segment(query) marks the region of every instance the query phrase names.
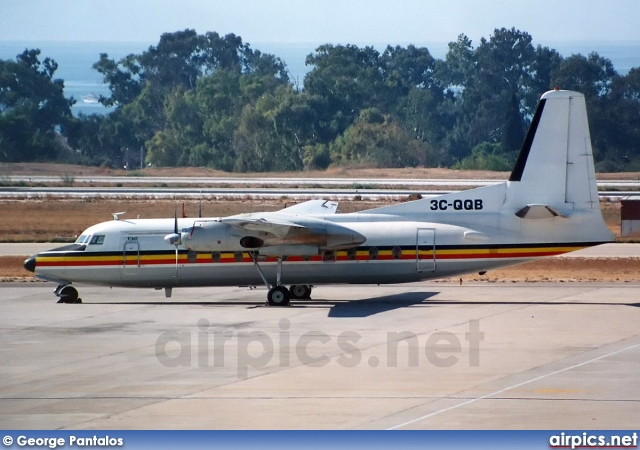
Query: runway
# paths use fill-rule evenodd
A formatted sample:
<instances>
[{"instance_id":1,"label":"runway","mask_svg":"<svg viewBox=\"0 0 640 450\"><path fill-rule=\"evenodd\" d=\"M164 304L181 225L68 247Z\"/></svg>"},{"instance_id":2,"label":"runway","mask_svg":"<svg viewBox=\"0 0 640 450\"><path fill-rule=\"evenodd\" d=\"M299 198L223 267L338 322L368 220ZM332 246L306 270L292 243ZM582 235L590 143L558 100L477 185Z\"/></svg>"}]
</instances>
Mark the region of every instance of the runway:
<instances>
[{"instance_id":1,"label":"runway","mask_svg":"<svg viewBox=\"0 0 640 450\"><path fill-rule=\"evenodd\" d=\"M457 285L432 282L389 286L322 286L315 288L312 301L294 302L289 308L264 307L265 291L239 288L176 289L168 301L161 291L81 287L82 305L56 304L51 283L3 283L0 287L0 427L6 429L278 429L635 429L640 408L640 330L640 285L628 283L500 284Z\"/></svg>"}]
</instances>

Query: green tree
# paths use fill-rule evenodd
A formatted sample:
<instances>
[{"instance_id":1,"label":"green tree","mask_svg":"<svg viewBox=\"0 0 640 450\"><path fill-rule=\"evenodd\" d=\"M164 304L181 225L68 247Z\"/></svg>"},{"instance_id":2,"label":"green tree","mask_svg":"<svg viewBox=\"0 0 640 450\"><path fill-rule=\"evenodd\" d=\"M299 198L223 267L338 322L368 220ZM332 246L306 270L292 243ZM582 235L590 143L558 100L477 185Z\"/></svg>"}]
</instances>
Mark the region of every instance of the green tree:
<instances>
[{"instance_id":1,"label":"green tree","mask_svg":"<svg viewBox=\"0 0 640 450\"><path fill-rule=\"evenodd\" d=\"M263 95L256 103L254 108L247 104L243 110L240 124L234 135L234 146L237 158L234 170L239 171L291 171L300 170L304 167L305 155L305 147L315 145L313 127L308 124L315 122L314 112L311 106L312 97L306 94L299 94L290 86L281 86L272 93Z\"/></svg>"},{"instance_id":2,"label":"green tree","mask_svg":"<svg viewBox=\"0 0 640 450\"><path fill-rule=\"evenodd\" d=\"M317 48L315 53L308 55L306 59L306 65L315 66L313 70L306 75L304 83L306 93L319 96L326 100L326 107L321 116L323 140L328 143L344 131L358 116L362 109L373 106L378 107L389 98L383 77L384 69L379 52L372 47L360 48L354 45L338 46L327 44Z\"/></svg>"},{"instance_id":3,"label":"green tree","mask_svg":"<svg viewBox=\"0 0 640 450\"><path fill-rule=\"evenodd\" d=\"M532 44L532 37L527 33L514 29L495 29L489 39L482 38L478 47L474 49L470 40L464 35L459 36L458 41L450 44L446 59L440 71L443 82L455 95L455 102L449 109L457 116L454 124L448 129L447 136L443 141L449 162L464 159L476 145L483 142L502 143L506 151L514 151L520 145L525 126L524 117L529 117L533 112L530 98L540 94L531 94L535 89L536 52ZM541 50L540 55L549 56Z\"/></svg>"},{"instance_id":4,"label":"green tree","mask_svg":"<svg viewBox=\"0 0 640 450\"><path fill-rule=\"evenodd\" d=\"M367 167L403 167L430 166L435 164L432 149L425 143L414 139L388 115L384 116L375 108L362 110L359 120L350 127L330 145L331 158L334 164Z\"/></svg>"},{"instance_id":5,"label":"green tree","mask_svg":"<svg viewBox=\"0 0 640 450\"><path fill-rule=\"evenodd\" d=\"M510 170L513 166L514 159L509 157L504 154L501 144L483 142L474 147L470 155L459 162L453 165L453 169L464 170L479 170L506 171Z\"/></svg>"},{"instance_id":6,"label":"green tree","mask_svg":"<svg viewBox=\"0 0 640 450\"><path fill-rule=\"evenodd\" d=\"M597 135L593 138L597 161L596 168L603 171L640 171L640 150L637 144L640 140L640 68L632 68L626 76L613 77L611 84L611 90L607 97L600 100L601 108L606 112L598 120L598 124L595 128Z\"/></svg>"},{"instance_id":7,"label":"green tree","mask_svg":"<svg viewBox=\"0 0 640 450\"><path fill-rule=\"evenodd\" d=\"M56 62L49 58L39 61L40 49L31 49L19 54L15 60L0 60L0 141L2 145L0 156L6 161L55 160L65 148L64 141L60 139L60 133L64 133L71 119L71 107L76 101L63 97L64 81L53 78L58 66Z\"/></svg>"}]
</instances>

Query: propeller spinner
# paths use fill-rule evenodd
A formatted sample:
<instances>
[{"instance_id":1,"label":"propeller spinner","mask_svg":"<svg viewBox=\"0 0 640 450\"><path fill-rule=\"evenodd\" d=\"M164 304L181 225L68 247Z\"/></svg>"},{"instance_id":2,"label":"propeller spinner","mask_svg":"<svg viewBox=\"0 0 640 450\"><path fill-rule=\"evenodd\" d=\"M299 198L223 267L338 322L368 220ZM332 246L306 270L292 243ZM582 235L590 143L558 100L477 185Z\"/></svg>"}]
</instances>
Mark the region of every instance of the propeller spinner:
<instances>
[{"instance_id":1,"label":"propeller spinner","mask_svg":"<svg viewBox=\"0 0 640 450\"><path fill-rule=\"evenodd\" d=\"M178 230L177 209L176 210L174 216L174 232L165 236L164 240L171 245L175 245L176 247L181 244L181 236Z\"/></svg>"}]
</instances>

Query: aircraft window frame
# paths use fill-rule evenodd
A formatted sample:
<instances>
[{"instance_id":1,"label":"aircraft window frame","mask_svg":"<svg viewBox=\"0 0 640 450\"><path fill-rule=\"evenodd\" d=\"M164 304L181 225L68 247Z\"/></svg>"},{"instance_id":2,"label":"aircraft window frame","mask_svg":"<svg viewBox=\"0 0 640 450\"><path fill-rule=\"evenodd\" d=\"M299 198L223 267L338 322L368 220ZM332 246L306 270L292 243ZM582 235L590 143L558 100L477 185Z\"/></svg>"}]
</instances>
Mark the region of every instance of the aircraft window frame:
<instances>
[{"instance_id":1,"label":"aircraft window frame","mask_svg":"<svg viewBox=\"0 0 640 450\"><path fill-rule=\"evenodd\" d=\"M355 248L349 248L347 251L347 255L348 259L352 261L357 259L357 249Z\"/></svg>"},{"instance_id":2,"label":"aircraft window frame","mask_svg":"<svg viewBox=\"0 0 640 450\"><path fill-rule=\"evenodd\" d=\"M369 259L372 260L377 260L379 255L379 251L378 251L377 247L373 246L369 248Z\"/></svg>"},{"instance_id":3,"label":"aircraft window frame","mask_svg":"<svg viewBox=\"0 0 640 450\"><path fill-rule=\"evenodd\" d=\"M234 258L236 262L242 262L244 258L244 252L237 251L235 252L234 253Z\"/></svg>"},{"instance_id":4,"label":"aircraft window frame","mask_svg":"<svg viewBox=\"0 0 640 450\"><path fill-rule=\"evenodd\" d=\"M189 263L193 264L197 262L197 252L193 250L189 250L187 253L187 259Z\"/></svg>"},{"instance_id":5,"label":"aircraft window frame","mask_svg":"<svg viewBox=\"0 0 640 450\"><path fill-rule=\"evenodd\" d=\"M83 245L86 241L89 236L90 238L90 235L81 235L76 239L75 244Z\"/></svg>"},{"instance_id":6,"label":"aircraft window frame","mask_svg":"<svg viewBox=\"0 0 640 450\"><path fill-rule=\"evenodd\" d=\"M217 251L215 251L211 253L212 261L215 263L219 263L221 259L221 253Z\"/></svg>"},{"instance_id":7,"label":"aircraft window frame","mask_svg":"<svg viewBox=\"0 0 640 450\"><path fill-rule=\"evenodd\" d=\"M401 247L397 246L394 246L392 250L392 255L395 260L398 260L402 258L402 251Z\"/></svg>"},{"instance_id":8,"label":"aircraft window frame","mask_svg":"<svg viewBox=\"0 0 640 450\"><path fill-rule=\"evenodd\" d=\"M106 235L94 235L88 243L90 245L102 245L104 244L105 236Z\"/></svg>"},{"instance_id":9,"label":"aircraft window frame","mask_svg":"<svg viewBox=\"0 0 640 450\"><path fill-rule=\"evenodd\" d=\"M336 259L336 252L331 250L326 250L324 251L323 252L323 262L334 262Z\"/></svg>"}]
</instances>

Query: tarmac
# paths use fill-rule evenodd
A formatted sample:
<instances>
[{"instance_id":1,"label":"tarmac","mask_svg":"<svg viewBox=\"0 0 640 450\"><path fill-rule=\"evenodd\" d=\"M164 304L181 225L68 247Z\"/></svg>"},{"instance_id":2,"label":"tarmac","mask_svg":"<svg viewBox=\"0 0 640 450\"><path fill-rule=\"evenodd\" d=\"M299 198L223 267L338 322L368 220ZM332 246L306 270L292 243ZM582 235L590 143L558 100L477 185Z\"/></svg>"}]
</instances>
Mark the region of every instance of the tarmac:
<instances>
[{"instance_id":1,"label":"tarmac","mask_svg":"<svg viewBox=\"0 0 640 450\"><path fill-rule=\"evenodd\" d=\"M79 286L83 304L56 304L52 283L1 283L0 292L0 429L625 429L637 429L640 406L640 283L500 283L458 284L431 282L388 286L317 286L310 301L296 301L284 308L265 306L266 290L239 288L175 289L170 300L160 291Z\"/></svg>"}]
</instances>

